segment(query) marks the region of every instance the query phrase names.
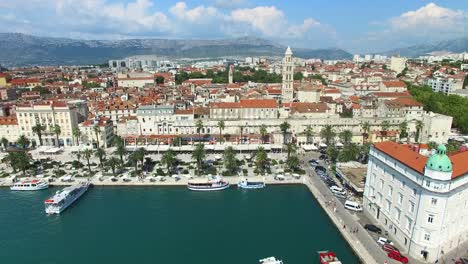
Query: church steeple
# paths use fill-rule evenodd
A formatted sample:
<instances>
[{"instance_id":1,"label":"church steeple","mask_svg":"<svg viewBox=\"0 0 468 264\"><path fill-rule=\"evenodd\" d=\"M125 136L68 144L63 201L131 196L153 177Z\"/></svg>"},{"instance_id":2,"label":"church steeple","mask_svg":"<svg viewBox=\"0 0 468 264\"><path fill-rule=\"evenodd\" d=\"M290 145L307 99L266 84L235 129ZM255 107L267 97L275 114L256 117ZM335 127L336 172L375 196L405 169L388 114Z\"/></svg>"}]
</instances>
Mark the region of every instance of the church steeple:
<instances>
[{"instance_id":1,"label":"church steeple","mask_svg":"<svg viewBox=\"0 0 468 264\"><path fill-rule=\"evenodd\" d=\"M282 81L282 98L283 102L291 102L294 98L294 90L293 86L294 80L293 81L294 70L293 53L289 45L285 52L285 56L283 60Z\"/></svg>"}]
</instances>

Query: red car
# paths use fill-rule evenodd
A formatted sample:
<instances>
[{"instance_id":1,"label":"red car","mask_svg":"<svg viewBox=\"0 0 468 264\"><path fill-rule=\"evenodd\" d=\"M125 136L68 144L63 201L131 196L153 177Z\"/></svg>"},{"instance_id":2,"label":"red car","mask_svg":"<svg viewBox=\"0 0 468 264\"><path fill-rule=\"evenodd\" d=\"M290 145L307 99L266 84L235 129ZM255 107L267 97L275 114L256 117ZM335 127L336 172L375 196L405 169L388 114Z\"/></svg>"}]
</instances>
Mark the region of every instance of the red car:
<instances>
[{"instance_id":1,"label":"red car","mask_svg":"<svg viewBox=\"0 0 468 264\"><path fill-rule=\"evenodd\" d=\"M391 252L400 253L400 252L395 246L388 244L384 244L383 246L382 244L382 249L385 251L389 253Z\"/></svg>"},{"instance_id":2,"label":"red car","mask_svg":"<svg viewBox=\"0 0 468 264\"><path fill-rule=\"evenodd\" d=\"M388 255L388 257L398 261L402 263L408 263L408 258L400 254L400 252L389 252Z\"/></svg>"}]
</instances>

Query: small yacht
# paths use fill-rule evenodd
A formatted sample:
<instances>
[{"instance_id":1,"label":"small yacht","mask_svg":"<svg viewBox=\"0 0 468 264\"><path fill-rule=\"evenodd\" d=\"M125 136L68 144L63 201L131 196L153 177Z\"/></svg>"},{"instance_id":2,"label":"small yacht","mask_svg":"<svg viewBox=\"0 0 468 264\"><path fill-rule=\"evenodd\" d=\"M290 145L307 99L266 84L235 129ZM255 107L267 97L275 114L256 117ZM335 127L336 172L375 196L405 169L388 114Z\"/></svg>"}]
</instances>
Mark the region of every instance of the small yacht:
<instances>
[{"instance_id":1,"label":"small yacht","mask_svg":"<svg viewBox=\"0 0 468 264\"><path fill-rule=\"evenodd\" d=\"M34 191L38 190L47 189L49 186L48 182L40 180L33 180L29 181L22 181L14 183L10 188L11 190L16 191Z\"/></svg>"},{"instance_id":2,"label":"small yacht","mask_svg":"<svg viewBox=\"0 0 468 264\"><path fill-rule=\"evenodd\" d=\"M319 258L320 264L342 264L342 263L338 258L334 252L328 251L319 251L318 254L319 254Z\"/></svg>"},{"instance_id":3,"label":"small yacht","mask_svg":"<svg viewBox=\"0 0 468 264\"><path fill-rule=\"evenodd\" d=\"M265 183L262 181L249 181L246 179L245 179L241 181L236 185L240 188L247 189L258 189L263 188L265 187Z\"/></svg>"},{"instance_id":4,"label":"small yacht","mask_svg":"<svg viewBox=\"0 0 468 264\"><path fill-rule=\"evenodd\" d=\"M45 210L47 214L59 214L84 194L87 190L91 182L87 181L72 186L66 187L61 190L56 192L54 196L44 201L45 206Z\"/></svg>"},{"instance_id":5,"label":"small yacht","mask_svg":"<svg viewBox=\"0 0 468 264\"><path fill-rule=\"evenodd\" d=\"M274 257L267 257L269 258L260 259L259 262L261 264L283 264L283 261L282 260L278 260Z\"/></svg>"},{"instance_id":6,"label":"small yacht","mask_svg":"<svg viewBox=\"0 0 468 264\"><path fill-rule=\"evenodd\" d=\"M188 182L188 186L187 186L189 190L198 191L217 191L226 189L230 187L230 183L224 180L219 177L213 177L215 178L189 180Z\"/></svg>"}]
</instances>

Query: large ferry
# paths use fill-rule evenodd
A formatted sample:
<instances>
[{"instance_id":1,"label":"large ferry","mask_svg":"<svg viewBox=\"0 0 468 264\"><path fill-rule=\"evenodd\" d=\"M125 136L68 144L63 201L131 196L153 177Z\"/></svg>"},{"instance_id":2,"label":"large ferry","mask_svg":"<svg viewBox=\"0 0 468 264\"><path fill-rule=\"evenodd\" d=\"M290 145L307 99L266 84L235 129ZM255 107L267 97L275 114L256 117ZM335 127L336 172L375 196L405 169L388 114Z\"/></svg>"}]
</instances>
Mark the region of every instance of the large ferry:
<instances>
[{"instance_id":1,"label":"large ferry","mask_svg":"<svg viewBox=\"0 0 468 264\"><path fill-rule=\"evenodd\" d=\"M229 188L230 186L229 182L225 181L218 177L213 177L215 178L210 179L190 180L188 183L188 188L189 190L198 191L214 191L223 190Z\"/></svg>"},{"instance_id":2,"label":"large ferry","mask_svg":"<svg viewBox=\"0 0 468 264\"><path fill-rule=\"evenodd\" d=\"M342 263L338 258L334 252L328 251L319 251L318 254L319 254L319 258L320 264L342 264Z\"/></svg>"},{"instance_id":3,"label":"large ferry","mask_svg":"<svg viewBox=\"0 0 468 264\"><path fill-rule=\"evenodd\" d=\"M67 187L61 190L56 192L54 196L44 201L45 205L45 210L47 214L59 214L63 211L80 197L86 192L91 182L87 181L71 186Z\"/></svg>"},{"instance_id":4,"label":"large ferry","mask_svg":"<svg viewBox=\"0 0 468 264\"><path fill-rule=\"evenodd\" d=\"M265 183L262 181L252 182L254 181L249 181L246 179L245 179L241 181L236 185L240 188L247 189L258 189L263 188L265 187Z\"/></svg>"},{"instance_id":5,"label":"large ferry","mask_svg":"<svg viewBox=\"0 0 468 264\"><path fill-rule=\"evenodd\" d=\"M38 180L32 180L30 181L22 181L14 183L10 188L11 190L16 191L34 191L39 190L46 189L50 186L49 185L46 181Z\"/></svg>"},{"instance_id":6,"label":"large ferry","mask_svg":"<svg viewBox=\"0 0 468 264\"><path fill-rule=\"evenodd\" d=\"M260 259L259 262L261 264L283 264L283 261L281 260L279 260L274 257L267 257L269 258Z\"/></svg>"}]
</instances>

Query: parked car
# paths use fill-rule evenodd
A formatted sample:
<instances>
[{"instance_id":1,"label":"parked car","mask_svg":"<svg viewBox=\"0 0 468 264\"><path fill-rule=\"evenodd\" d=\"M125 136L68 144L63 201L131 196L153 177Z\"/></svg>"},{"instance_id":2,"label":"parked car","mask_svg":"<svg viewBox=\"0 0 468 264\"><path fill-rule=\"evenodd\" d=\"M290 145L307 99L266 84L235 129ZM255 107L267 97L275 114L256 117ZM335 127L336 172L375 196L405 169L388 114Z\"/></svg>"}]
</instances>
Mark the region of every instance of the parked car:
<instances>
[{"instance_id":1,"label":"parked car","mask_svg":"<svg viewBox=\"0 0 468 264\"><path fill-rule=\"evenodd\" d=\"M346 200L344 206L346 209L358 212L361 212L363 210L361 205L358 203L350 200Z\"/></svg>"},{"instance_id":2,"label":"parked car","mask_svg":"<svg viewBox=\"0 0 468 264\"><path fill-rule=\"evenodd\" d=\"M463 258L458 258L460 259L456 260L454 264L468 264L468 258L466 257L461 257Z\"/></svg>"},{"instance_id":3,"label":"parked car","mask_svg":"<svg viewBox=\"0 0 468 264\"><path fill-rule=\"evenodd\" d=\"M321 166L316 166L315 169L316 172L321 171L322 172L326 172L327 171L325 167Z\"/></svg>"},{"instance_id":4,"label":"parked car","mask_svg":"<svg viewBox=\"0 0 468 264\"><path fill-rule=\"evenodd\" d=\"M379 239L377 241L378 244L383 245L387 244L394 245L392 241L384 237L379 237Z\"/></svg>"},{"instance_id":5,"label":"parked car","mask_svg":"<svg viewBox=\"0 0 468 264\"><path fill-rule=\"evenodd\" d=\"M315 167L316 166L320 165L319 164L317 160L313 159L309 161L310 165Z\"/></svg>"},{"instance_id":6,"label":"parked car","mask_svg":"<svg viewBox=\"0 0 468 264\"><path fill-rule=\"evenodd\" d=\"M388 257L393 259L402 263L408 263L408 259L407 257L400 254L400 252L389 252L388 255Z\"/></svg>"},{"instance_id":7,"label":"parked car","mask_svg":"<svg viewBox=\"0 0 468 264\"><path fill-rule=\"evenodd\" d=\"M323 160L327 159L327 155L322 154L322 155L319 156L320 161L321 160Z\"/></svg>"},{"instance_id":8,"label":"parked car","mask_svg":"<svg viewBox=\"0 0 468 264\"><path fill-rule=\"evenodd\" d=\"M388 244L384 244L383 246L382 244L382 249L387 252L389 253L391 252L395 252L400 253L400 252L395 246Z\"/></svg>"},{"instance_id":9,"label":"parked car","mask_svg":"<svg viewBox=\"0 0 468 264\"><path fill-rule=\"evenodd\" d=\"M378 227L372 224L367 224L363 227L366 229L372 232L376 233L381 234L382 232L381 228Z\"/></svg>"}]
</instances>

